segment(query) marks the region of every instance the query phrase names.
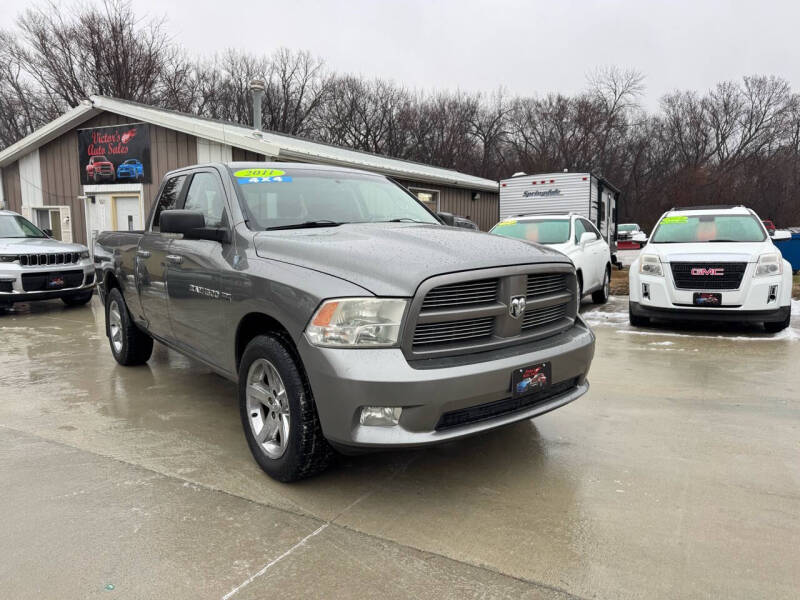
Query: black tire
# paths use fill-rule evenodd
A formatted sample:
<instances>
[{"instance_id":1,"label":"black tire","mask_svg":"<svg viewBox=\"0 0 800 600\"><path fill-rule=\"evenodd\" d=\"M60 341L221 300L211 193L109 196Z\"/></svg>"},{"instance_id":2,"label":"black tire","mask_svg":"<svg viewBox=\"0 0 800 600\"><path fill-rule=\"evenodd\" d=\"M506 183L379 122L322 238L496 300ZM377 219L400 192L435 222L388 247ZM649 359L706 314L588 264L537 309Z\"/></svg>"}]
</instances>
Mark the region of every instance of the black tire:
<instances>
[{"instance_id":1,"label":"black tire","mask_svg":"<svg viewBox=\"0 0 800 600\"><path fill-rule=\"evenodd\" d=\"M639 327L644 327L650 325L650 318L648 317L639 316L634 314L629 305L629 321L632 326Z\"/></svg>"},{"instance_id":2,"label":"black tire","mask_svg":"<svg viewBox=\"0 0 800 600\"><path fill-rule=\"evenodd\" d=\"M89 291L62 297L62 302L68 306L79 306L87 304L91 300L93 295L93 291L89 289Z\"/></svg>"},{"instance_id":3,"label":"black tire","mask_svg":"<svg viewBox=\"0 0 800 600\"><path fill-rule=\"evenodd\" d=\"M106 330L113 356L118 363L125 366L141 365L147 362L152 354L153 344L153 339L137 327L130 316L123 297L118 288L112 288L106 296L105 312L106 316ZM118 310L120 322L118 326L119 336L119 347L115 342L112 332L114 326L110 321L110 316L115 306Z\"/></svg>"},{"instance_id":4,"label":"black tire","mask_svg":"<svg viewBox=\"0 0 800 600\"><path fill-rule=\"evenodd\" d=\"M578 296L578 307L580 307L583 297L583 283L582 274L579 270L577 273Z\"/></svg>"},{"instance_id":5,"label":"black tire","mask_svg":"<svg viewBox=\"0 0 800 600\"><path fill-rule=\"evenodd\" d=\"M607 266L605 270L603 285L600 289L592 293L592 301L596 304L604 304L608 301L610 293L610 281L611 273L610 266Z\"/></svg>"},{"instance_id":6,"label":"black tire","mask_svg":"<svg viewBox=\"0 0 800 600\"><path fill-rule=\"evenodd\" d=\"M769 333L776 333L781 331L789 327L791 318L791 314L789 312L785 320L777 322L765 322L764 325L765 330Z\"/></svg>"},{"instance_id":7,"label":"black tire","mask_svg":"<svg viewBox=\"0 0 800 600\"><path fill-rule=\"evenodd\" d=\"M250 450L259 466L271 477L282 482L290 482L313 476L327 469L333 461L335 453L323 434L312 393L301 364L285 342L275 335L261 335L254 338L246 347L240 364L238 391L241 421ZM285 448L279 457L271 457L258 441L253 427L247 398L248 380L253 364L260 359L268 361L275 368L284 386L288 403L289 431Z\"/></svg>"}]
</instances>

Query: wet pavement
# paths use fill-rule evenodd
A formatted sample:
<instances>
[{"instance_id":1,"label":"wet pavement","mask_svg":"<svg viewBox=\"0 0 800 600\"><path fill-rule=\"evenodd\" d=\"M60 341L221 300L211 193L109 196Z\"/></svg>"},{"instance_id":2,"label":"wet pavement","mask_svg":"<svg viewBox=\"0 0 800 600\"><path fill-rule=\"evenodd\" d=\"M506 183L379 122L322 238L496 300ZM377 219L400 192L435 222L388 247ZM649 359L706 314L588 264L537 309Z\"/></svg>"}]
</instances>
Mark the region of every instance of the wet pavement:
<instances>
[{"instance_id":1,"label":"wet pavement","mask_svg":"<svg viewBox=\"0 0 800 600\"><path fill-rule=\"evenodd\" d=\"M250 457L238 418L233 384L158 344L147 366L126 369L114 363L103 334L102 309L96 297L88 308L65 308L59 301L19 306L0 321L0 598L352 598L356 597L415 598L797 598L800 580L800 306L795 301L793 328L772 336L757 327L630 328L624 297L601 307L584 304L584 314L599 337L589 395L545 416L476 437L424 450L345 457L323 476L287 486L266 478Z\"/></svg>"}]
</instances>

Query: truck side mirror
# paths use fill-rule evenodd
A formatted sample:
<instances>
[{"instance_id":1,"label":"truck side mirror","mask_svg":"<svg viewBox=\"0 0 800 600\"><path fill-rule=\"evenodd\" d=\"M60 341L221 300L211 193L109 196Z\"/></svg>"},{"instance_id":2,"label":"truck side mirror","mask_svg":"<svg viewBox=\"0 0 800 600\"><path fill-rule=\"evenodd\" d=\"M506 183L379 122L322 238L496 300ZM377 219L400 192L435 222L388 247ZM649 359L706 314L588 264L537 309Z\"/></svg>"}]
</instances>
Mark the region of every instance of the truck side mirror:
<instances>
[{"instance_id":1,"label":"truck side mirror","mask_svg":"<svg viewBox=\"0 0 800 600\"><path fill-rule=\"evenodd\" d=\"M444 212L440 212L436 215L447 225L453 227L455 226L455 216L451 213Z\"/></svg>"},{"instance_id":2,"label":"truck side mirror","mask_svg":"<svg viewBox=\"0 0 800 600\"><path fill-rule=\"evenodd\" d=\"M176 209L161 211L159 219L160 231L163 233L183 234L185 239L201 239L220 242L228 242L228 230L220 228L209 228L205 226L205 218L203 213L199 211Z\"/></svg>"}]
</instances>

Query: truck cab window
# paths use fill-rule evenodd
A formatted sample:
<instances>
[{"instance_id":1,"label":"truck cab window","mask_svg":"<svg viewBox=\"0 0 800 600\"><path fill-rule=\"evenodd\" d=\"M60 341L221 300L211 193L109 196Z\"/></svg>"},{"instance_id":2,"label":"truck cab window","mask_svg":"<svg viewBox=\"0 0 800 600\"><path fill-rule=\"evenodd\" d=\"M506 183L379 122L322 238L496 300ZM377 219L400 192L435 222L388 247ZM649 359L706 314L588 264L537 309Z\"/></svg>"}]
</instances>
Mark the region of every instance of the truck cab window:
<instances>
[{"instance_id":1,"label":"truck cab window","mask_svg":"<svg viewBox=\"0 0 800 600\"><path fill-rule=\"evenodd\" d=\"M186 178L185 174L168 179L164 186L158 200L153 217L151 231L156 232L160 231L159 226L159 219L161 211L173 209L176 207L177 201L181 193Z\"/></svg>"},{"instance_id":2,"label":"truck cab window","mask_svg":"<svg viewBox=\"0 0 800 600\"><path fill-rule=\"evenodd\" d=\"M213 173L201 172L194 175L188 190L183 209L203 212L206 227L216 228L223 225L225 200L223 190L218 179Z\"/></svg>"}]
</instances>

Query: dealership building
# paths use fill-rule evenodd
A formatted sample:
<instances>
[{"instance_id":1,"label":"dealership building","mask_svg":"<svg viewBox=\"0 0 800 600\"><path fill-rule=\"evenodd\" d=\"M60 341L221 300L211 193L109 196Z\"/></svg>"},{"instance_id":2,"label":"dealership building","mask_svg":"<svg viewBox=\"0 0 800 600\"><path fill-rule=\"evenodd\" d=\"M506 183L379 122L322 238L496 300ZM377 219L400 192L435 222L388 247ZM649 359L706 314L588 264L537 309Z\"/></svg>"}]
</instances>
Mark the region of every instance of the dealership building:
<instances>
[{"instance_id":1,"label":"dealership building","mask_svg":"<svg viewBox=\"0 0 800 600\"><path fill-rule=\"evenodd\" d=\"M53 238L86 244L98 231L142 229L163 175L170 170L199 163L239 161L273 161L315 163L361 169L389 176L408 189L433 210L468 217L485 231L496 223L499 213L498 182L447 169L329 145L278 133L257 130L238 124L207 119L138 103L100 96L92 97L0 153L0 206L23 214L39 226L53 231Z\"/></svg>"}]
</instances>

